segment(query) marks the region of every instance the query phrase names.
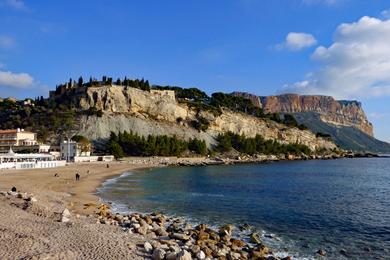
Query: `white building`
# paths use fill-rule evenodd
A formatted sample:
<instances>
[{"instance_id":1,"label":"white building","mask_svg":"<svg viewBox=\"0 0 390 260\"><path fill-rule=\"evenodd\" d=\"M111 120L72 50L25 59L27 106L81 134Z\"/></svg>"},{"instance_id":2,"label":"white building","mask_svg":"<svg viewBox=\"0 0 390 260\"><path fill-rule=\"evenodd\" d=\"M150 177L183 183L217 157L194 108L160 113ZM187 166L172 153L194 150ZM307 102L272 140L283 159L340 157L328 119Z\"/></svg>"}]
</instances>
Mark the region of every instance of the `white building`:
<instances>
[{"instance_id":1,"label":"white building","mask_svg":"<svg viewBox=\"0 0 390 260\"><path fill-rule=\"evenodd\" d=\"M91 155L90 148L86 147L87 148L83 150L83 146L80 144L76 142L72 141L63 141L60 145L60 147L61 159L69 161L75 161L76 156L77 157L88 157Z\"/></svg>"},{"instance_id":2,"label":"white building","mask_svg":"<svg viewBox=\"0 0 390 260\"><path fill-rule=\"evenodd\" d=\"M21 169L44 168L52 168L61 166L65 166L66 161L62 161L54 160L53 156L49 154L22 154L14 153L11 148L8 153L4 154L0 154L0 169Z\"/></svg>"}]
</instances>

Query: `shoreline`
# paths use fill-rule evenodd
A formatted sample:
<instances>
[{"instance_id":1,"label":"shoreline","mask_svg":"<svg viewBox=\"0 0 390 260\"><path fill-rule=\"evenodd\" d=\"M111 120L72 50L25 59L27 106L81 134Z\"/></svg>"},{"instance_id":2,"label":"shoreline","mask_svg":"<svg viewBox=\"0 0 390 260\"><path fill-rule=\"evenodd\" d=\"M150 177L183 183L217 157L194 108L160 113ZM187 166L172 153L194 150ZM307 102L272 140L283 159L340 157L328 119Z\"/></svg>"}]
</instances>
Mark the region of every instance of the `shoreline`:
<instances>
[{"instance_id":1,"label":"shoreline","mask_svg":"<svg viewBox=\"0 0 390 260\"><path fill-rule=\"evenodd\" d=\"M208 158L185 158L135 157L128 161L110 162L107 169L107 163L82 163L72 164L59 168L36 169L26 170L0 170L0 217L2 218L0 240L0 258L29 258L35 256L42 257L68 259L105 259L109 258L124 259L144 259L154 252L145 251L145 243L156 239L155 231L157 226L152 227L153 222L146 227L154 232L137 231L139 225L143 224L146 219L159 217L151 215L131 214L125 216L109 212L107 205L101 205L101 200L96 191L106 180L116 178L126 172L144 170L158 167L175 166L195 166L206 165ZM259 256L271 251L261 243L255 248L245 245L247 256L256 251ZM207 227L201 226L197 233L191 229L180 230L182 235L189 232L198 239L199 231L206 231L211 234L221 232ZM238 158L238 163L263 163L268 161L250 161L245 158ZM232 164L232 159L227 161L210 161L215 164ZM236 238L229 236L229 240L223 243L231 249L230 240ZM82 176L80 181L75 180L76 171ZM14 193L8 192L15 186L18 192ZM181 251L189 249L182 248L181 243L176 243ZM175 222L166 222L170 227ZM269 259L280 259L273 256ZM131 222L123 222L126 218ZM176 236L169 230L171 236ZM234 242L243 245L238 240ZM168 249L164 247L167 254ZM117 220L122 219L122 223ZM228 251L234 253L238 251ZM156 223L160 226L161 222Z\"/></svg>"}]
</instances>

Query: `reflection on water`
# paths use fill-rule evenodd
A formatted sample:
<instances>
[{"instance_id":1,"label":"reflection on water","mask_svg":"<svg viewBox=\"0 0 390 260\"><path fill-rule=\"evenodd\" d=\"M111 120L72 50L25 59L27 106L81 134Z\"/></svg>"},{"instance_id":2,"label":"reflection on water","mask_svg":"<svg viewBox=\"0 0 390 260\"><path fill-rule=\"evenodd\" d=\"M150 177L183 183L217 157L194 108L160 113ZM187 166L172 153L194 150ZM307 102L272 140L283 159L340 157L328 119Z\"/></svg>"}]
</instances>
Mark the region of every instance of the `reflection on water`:
<instances>
[{"instance_id":1,"label":"reflection on water","mask_svg":"<svg viewBox=\"0 0 390 260\"><path fill-rule=\"evenodd\" d=\"M389 256L390 247L390 159L384 158L367 159L363 158L326 161L310 161L284 162L256 165L217 166L166 168L148 170L143 173L128 174L114 180L106 182L98 193L104 200L114 202L118 210L147 212L160 211L168 214L188 217L194 221L214 224L235 223L248 223L263 231L276 234L276 238L270 238L266 242L282 251L287 250L298 256L313 256L319 248L325 249L331 259L360 258L370 259Z\"/></svg>"}]
</instances>

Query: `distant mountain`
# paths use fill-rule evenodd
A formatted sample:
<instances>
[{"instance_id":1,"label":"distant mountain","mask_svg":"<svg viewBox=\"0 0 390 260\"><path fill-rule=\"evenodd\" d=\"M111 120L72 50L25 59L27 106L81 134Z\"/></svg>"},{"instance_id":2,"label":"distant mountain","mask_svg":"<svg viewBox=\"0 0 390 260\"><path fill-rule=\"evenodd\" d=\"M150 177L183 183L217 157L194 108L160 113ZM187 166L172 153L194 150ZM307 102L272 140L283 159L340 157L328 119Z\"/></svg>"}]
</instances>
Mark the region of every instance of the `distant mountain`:
<instances>
[{"instance_id":1,"label":"distant mountain","mask_svg":"<svg viewBox=\"0 0 390 260\"><path fill-rule=\"evenodd\" d=\"M286 113L293 114L299 123L303 123L311 130L315 133L329 134L338 146L344 149L359 151L390 152L390 144L375 139L373 135L373 125L369 122L360 102L344 100L338 101L329 96L288 94L273 96L257 96L252 94L239 92L234 92L233 95L243 97L251 100L254 105L260 107L267 113Z\"/></svg>"}]
</instances>

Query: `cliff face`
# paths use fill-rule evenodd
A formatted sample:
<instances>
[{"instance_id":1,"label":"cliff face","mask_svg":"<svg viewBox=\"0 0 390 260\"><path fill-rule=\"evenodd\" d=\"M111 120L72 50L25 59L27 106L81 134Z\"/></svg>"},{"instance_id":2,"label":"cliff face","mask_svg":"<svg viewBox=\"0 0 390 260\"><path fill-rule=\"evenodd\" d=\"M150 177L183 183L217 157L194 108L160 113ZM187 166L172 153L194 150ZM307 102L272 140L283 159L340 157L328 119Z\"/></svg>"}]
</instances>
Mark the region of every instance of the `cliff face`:
<instances>
[{"instance_id":1,"label":"cliff face","mask_svg":"<svg viewBox=\"0 0 390 260\"><path fill-rule=\"evenodd\" d=\"M118 86L88 87L72 96L72 103L84 110L94 107L103 111L103 117L89 116L83 116L80 121L80 133L91 139L97 140L109 137L111 131L117 132L122 131L132 131L142 135L175 135L182 139L196 138L205 140L208 145L215 145L215 137L220 133L230 131L250 137L260 134L266 139L276 140L282 143L297 143L305 144L313 150L322 148L333 149L337 146L326 139L318 138L311 131L302 131L296 128L289 128L272 121L256 118L245 114L232 112L228 110L223 110L222 114L216 117L212 112L204 111L199 112L185 104L178 104L172 91L154 91L148 92L133 88ZM191 127L191 121L195 120L200 116L205 118L211 123L206 131L198 131Z\"/></svg>"},{"instance_id":2,"label":"cliff face","mask_svg":"<svg viewBox=\"0 0 390 260\"><path fill-rule=\"evenodd\" d=\"M368 120L363 110L360 102L354 101L338 101L328 96L309 96L293 94L287 94L275 96L257 97L257 96L244 93L235 92L234 94L248 98L257 106L263 108L264 111L268 113L295 113L314 112L320 114L321 121L338 126L348 126L356 128L362 131L368 135L373 137L373 126ZM260 102L256 101L258 98Z\"/></svg>"}]
</instances>

